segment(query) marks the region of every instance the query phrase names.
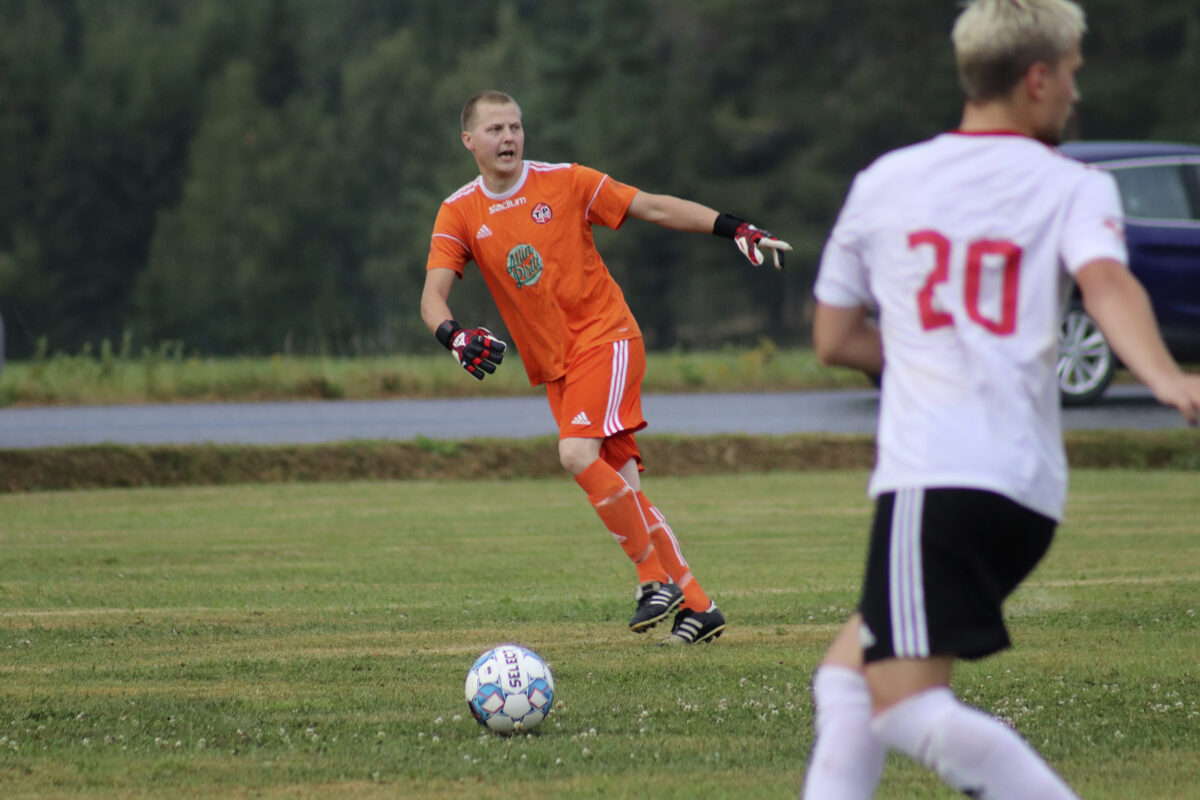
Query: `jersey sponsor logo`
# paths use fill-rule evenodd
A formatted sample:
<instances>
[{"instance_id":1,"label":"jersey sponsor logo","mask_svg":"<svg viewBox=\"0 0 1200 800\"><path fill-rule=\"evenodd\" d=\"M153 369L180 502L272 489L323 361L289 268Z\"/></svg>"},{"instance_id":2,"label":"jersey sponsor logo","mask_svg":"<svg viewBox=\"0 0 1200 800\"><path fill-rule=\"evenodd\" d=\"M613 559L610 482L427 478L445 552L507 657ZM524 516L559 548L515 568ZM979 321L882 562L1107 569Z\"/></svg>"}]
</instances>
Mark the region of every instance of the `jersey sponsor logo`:
<instances>
[{"instance_id":1,"label":"jersey sponsor logo","mask_svg":"<svg viewBox=\"0 0 1200 800\"><path fill-rule=\"evenodd\" d=\"M518 289L536 284L541 278L544 266L540 254L531 246L527 244L520 244L510 250L507 256L507 272L514 280Z\"/></svg>"},{"instance_id":2,"label":"jersey sponsor logo","mask_svg":"<svg viewBox=\"0 0 1200 800\"><path fill-rule=\"evenodd\" d=\"M591 422L585 411L580 411L572 420L572 425L581 426L590 426Z\"/></svg>"},{"instance_id":3,"label":"jersey sponsor logo","mask_svg":"<svg viewBox=\"0 0 1200 800\"><path fill-rule=\"evenodd\" d=\"M550 221L553 215L551 207L545 203L538 203L531 212L532 219L539 224L544 224Z\"/></svg>"},{"instance_id":4,"label":"jersey sponsor logo","mask_svg":"<svg viewBox=\"0 0 1200 800\"><path fill-rule=\"evenodd\" d=\"M510 209L526 205L528 201L526 197L518 197L516 198L510 198L498 203L492 204L489 208L489 214L492 215Z\"/></svg>"},{"instance_id":5,"label":"jersey sponsor logo","mask_svg":"<svg viewBox=\"0 0 1200 800\"><path fill-rule=\"evenodd\" d=\"M475 237L477 240L488 237L493 235L493 231L484 223L478 230Z\"/></svg>"}]
</instances>

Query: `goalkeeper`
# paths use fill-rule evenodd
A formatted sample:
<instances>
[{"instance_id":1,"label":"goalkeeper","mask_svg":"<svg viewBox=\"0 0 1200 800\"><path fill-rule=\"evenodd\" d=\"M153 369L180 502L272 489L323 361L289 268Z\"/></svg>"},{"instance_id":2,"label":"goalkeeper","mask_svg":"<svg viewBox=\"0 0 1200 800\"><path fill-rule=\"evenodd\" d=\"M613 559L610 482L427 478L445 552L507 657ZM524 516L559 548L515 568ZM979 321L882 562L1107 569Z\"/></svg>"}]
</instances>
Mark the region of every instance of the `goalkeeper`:
<instances>
[{"instance_id":1,"label":"goalkeeper","mask_svg":"<svg viewBox=\"0 0 1200 800\"><path fill-rule=\"evenodd\" d=\"M487 330L458 324L447 303L452 288L469 261L475 261L520 352L531 384L545 384L550 407L559 427L559 457L637 570L636 606L629 628L640 634L675 613L672 631L662 644L693 644L717 638L725 628L725 618L692 574L664 517L640 489L641 459L634 433L646 426L641 409L640 386L646 363L640 328L592 242L593 224L617 229L629 215L671 229L714 234L732 240L753 265L771 258L778 269L790 245L741 219L680 198L645 193L578 164L550 164L525 160L521 109L511 96L490 90L470 98L462 112L462 143L475 159L480 175L445 199L435 221L421 305L423 322L471 375L481 380L501 365L507 346Z\"/></svg>"}]
</instances>

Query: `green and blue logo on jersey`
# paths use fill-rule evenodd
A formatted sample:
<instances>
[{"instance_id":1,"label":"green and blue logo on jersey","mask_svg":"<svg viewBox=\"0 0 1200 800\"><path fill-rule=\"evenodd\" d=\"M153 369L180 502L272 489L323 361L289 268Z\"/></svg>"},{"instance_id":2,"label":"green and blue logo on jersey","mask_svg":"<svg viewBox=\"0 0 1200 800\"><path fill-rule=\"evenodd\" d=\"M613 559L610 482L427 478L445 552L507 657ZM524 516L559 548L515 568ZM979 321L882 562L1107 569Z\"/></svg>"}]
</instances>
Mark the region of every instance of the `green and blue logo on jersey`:
<instances>
[{"instance_id":1,"label":"green and blue logo on jersey","mask_svg":"<svg viewBox=\"0 0 1200 800\"><path fill-rule=\"evenodd\" d=\"M542 276L544 265L540 254L529 244L519 244L508 253L507 260L507 272L514 280L518 289L536 284Z\"/></svg>"}]
</instances>

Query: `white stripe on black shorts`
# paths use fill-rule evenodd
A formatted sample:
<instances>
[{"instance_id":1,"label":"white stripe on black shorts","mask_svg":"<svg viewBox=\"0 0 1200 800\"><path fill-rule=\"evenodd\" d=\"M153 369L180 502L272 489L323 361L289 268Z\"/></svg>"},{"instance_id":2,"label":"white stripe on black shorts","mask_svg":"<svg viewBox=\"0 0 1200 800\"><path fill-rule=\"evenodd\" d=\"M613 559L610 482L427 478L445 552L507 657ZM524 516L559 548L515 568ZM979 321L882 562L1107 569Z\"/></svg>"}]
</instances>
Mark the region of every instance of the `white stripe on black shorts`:
<instances>
[{"instance_id":1,"label":"white stripe on black shorts","mask_svg":"<svg viewBox=\"0 0 1200 800\"><path fill-rule=\"evenodd\" d=\"M890 658L924 658L935 654L977 659L996 652L1010 645L1001 610L1003 601L1044 557L1053 538L1056 522L999 494L979 489L949 488L908 488L880 495L877 499L860 608L864 622L864 659L869 662Z\"/></svg>"}]
</instances>

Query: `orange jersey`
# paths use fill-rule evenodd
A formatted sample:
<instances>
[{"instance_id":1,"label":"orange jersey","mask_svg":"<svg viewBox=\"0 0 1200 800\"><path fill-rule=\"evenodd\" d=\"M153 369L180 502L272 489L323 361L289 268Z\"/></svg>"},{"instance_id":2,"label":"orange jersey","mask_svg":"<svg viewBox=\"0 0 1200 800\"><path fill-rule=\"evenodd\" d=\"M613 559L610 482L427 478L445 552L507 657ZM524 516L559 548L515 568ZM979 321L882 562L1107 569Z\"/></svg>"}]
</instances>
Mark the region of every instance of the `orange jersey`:
<instances>
[{"instance_id":1,"label":"orange jersey","mask_svg":"<svg viewBox=\"0 0 1200 800\"><path fill-rule=\"evenodd\" d=\"M554 164L526 161L521 179L514 188L499 196L487 191L480 176L443 201L435 223L426 269L452 268L461 278L467 261L475 260L519 351L532 385L561 378L576 355L596 345L642 335L619 287L602 260L593 242L592 225L598 224L615 229L621 225L637 190L593 169L576 164Z\"/></svg>"}]
</instances>

